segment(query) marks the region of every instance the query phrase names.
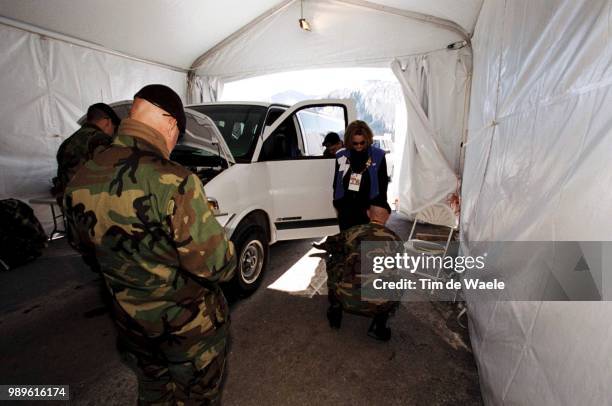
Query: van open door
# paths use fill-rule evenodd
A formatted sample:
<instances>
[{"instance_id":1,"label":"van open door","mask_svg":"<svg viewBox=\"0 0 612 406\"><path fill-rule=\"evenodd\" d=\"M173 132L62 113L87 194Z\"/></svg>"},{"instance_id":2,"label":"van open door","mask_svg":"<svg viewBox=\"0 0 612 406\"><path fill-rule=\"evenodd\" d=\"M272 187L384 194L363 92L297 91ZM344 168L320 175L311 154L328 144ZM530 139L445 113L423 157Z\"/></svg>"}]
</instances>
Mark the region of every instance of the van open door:
<instances>
[{"instance_id":1,"label":"van open door","mask_svg":"<svg viewBox=\"0 0 612 406\"><path fill-rule=\"evenodd\" d=\"M265 166L271 194L275 197L271 221L275 225L277 239L283 240L288 239L312 238L338 233L336 212L332 204L332 190L335 162L334 158L324 158L322 142L327 132L337 132L342 137L349 122L355 120L355 109L352 100L331 99L303 101L286 110L272 125L265 130L254 154L255 165Z\"/></svg>"}]
</instances>

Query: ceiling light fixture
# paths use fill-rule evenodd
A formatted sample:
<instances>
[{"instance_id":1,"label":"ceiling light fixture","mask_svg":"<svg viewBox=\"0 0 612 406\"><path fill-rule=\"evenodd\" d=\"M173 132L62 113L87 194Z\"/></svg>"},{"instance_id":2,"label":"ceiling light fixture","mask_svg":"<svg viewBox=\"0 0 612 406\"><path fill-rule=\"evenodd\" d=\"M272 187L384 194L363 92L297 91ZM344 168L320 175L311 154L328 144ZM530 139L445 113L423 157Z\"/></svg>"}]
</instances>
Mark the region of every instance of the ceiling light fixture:
<instances>
[{"instance_id":1,"label":"ceiling light fixture","mask_svg":"<svg viewBox=\"0 0 612 406\"><path fill-rule=\"evenodd\" d=\"M311 27L309 22L304 18L303 11L303 0L301 0L300 3L301 11L301 15L300 13L301 18L299 20L299 24L300 28L306 31L311 31Z\"/></svg>"}]
</instances>

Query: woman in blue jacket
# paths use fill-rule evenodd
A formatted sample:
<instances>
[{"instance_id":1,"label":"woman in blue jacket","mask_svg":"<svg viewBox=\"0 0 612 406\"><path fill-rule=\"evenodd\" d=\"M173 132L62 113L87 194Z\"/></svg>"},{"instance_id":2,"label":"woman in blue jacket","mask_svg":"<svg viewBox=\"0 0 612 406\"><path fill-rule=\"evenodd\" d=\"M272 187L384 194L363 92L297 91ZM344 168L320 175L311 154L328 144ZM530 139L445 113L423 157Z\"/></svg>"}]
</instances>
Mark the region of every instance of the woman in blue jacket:
<instances>
[{"instance_id":1,"label":"woman in blue jacket","mask_svg":"<svg viewBox=\"0 0 612 406\"><path fill-rule=\"evenodd\" d=\"M388 176L384 151L372 145L373 141L373 134L366 122L359 120L355 120L349 124L345 132L344 143L345 147L336 152L336 166L333 185L334 191L333 204L337 211L340 230L342 231L356 225L368 223L367 209L371 205L382 207L391 212L387 199Z\"/></svg>"}]
</instances>

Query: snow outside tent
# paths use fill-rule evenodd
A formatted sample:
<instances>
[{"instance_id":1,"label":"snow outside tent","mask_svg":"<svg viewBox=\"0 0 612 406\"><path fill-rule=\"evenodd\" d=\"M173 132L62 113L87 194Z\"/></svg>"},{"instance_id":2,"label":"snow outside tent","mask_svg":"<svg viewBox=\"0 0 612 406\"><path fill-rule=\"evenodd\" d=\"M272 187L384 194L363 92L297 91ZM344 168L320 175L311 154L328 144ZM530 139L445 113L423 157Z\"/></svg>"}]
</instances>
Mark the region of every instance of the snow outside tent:
<instances>
[{"instance_id":1,"label":"snow outside tent","mask_svg":"<svg viewBox=\"0 0 612 406\"><path fill-rule=\"evenodd\" d=\"M518 278L525 278L523 297L545 290L551 299L571 297L571 282L556 278L554 260L562 254L552 241L611 240L612 220L607 210L612 204L612 177L608 155L612 147L612 91L612 48L610 37L612 1L537 0L429 0L334 0L186 1L136 0L128 2L93 0L0 0L0 87L4 103L0 115L0 197L28 198L46 192L55 169L55 153L63 139L77 128L76 120L91 103L128 99L146 83L165 83L177 91L186 103L217 100L226 82L276 72L324 67L390 67L400 82L407 106L408 128L400 176L402 210L410 215L444 200L459 189L462 197L461 236L464 251L488 250L480 241L549 241L548 249L535 250L529 258L511 261L501 255L488 260L499 272L517 272ZM483 301L468 297L471 335L485 401L489 404L611 404L608 385L612 380L612 306L605 302L529 301ZM610 260L604 253L576 249L576 261L582 257L600 277L596 287L604 299L611 294L603 276ZM301 10L313 29L311 33L298 29Z\"/></svg>"}]
</instances>

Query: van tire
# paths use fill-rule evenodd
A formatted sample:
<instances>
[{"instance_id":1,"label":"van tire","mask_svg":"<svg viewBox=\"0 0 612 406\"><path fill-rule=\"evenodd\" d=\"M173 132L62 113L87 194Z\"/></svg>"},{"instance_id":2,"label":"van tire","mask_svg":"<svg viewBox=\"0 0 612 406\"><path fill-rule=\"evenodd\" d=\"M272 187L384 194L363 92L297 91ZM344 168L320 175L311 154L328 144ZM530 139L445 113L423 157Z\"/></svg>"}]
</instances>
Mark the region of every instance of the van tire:
<instances>
[{"instance_id":1,"label":"van tire","mask_svg":"<svg viewBox=\"0 0 612 406\"><path fill-rule=\"evenodd\" d=\"M237 263L236 274L234 278L234 285L243 296L247 296L254 292L259 286L267 267L269 254L268 239L265 232L260 226L251 223L240 226L232 239L235 246L237 258Z\"/></svg>"}]
</instances>

